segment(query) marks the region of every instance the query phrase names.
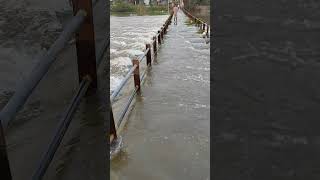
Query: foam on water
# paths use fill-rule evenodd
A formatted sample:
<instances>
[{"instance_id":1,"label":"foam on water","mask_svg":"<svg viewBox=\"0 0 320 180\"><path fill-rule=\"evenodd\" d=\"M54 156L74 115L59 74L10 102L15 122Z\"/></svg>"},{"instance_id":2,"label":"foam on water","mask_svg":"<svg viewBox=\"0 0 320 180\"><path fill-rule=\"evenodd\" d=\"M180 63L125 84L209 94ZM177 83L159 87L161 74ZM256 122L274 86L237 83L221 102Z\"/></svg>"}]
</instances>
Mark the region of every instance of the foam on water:
<instances>
[{"instance_id":1,"label":"foam on water","mask_svg":"<svg viewBox=\"0 0 320 180\"><path fill-rule=\"evenodd\" d=\"M111 24L110 35L111 40L110 45L110 63L111 67L110 72L111 75L110 84L111 91L113 91L120 83L127 72L132 65L131 59L144 53L145 44L152 42L152 37L154 36L165 21L168 16L164 15L165 16L139 16L119 17L111 16L110 21Z\"/></svg>"},{"instance_id":2,"label":"foam on water","mask_svg":"<svg viewBox=\"0 0 320 180\"><path fill-rule=\"evenodd\" d=\"M118 58L114 58L110 63L112 69L112 67L121 66L128 66L132 65L131 63L131 59L128 57L116 57Z\"/></svg>"},{"instance_id":3,"label":"foam on water","mask_svg":"<svg viewBox=\"0 0 320 180\"><path fill-rule=\"evenodd\" d=\"M110 93L112 93L114 89L118 86L119 86L120 83L123 77L124 76L111 76L110 79L110 89L111 89Z\"/></svg>"}]
</instances>

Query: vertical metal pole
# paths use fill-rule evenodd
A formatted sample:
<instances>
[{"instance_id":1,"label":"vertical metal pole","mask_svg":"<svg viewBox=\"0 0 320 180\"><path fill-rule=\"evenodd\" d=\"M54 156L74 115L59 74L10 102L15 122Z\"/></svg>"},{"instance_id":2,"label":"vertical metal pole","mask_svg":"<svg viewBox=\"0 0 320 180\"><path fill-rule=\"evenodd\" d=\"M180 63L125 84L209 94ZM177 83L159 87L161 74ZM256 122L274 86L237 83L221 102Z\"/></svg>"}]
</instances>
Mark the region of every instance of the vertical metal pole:
<instances>
[{"instance_id":1,"label":"vertical metal pole","mask_svg":"<svg viewBox=\"0 0 320 180\"><path fill-rule=\"evenodd\" d=\"M112 140L115 139L117 139L117 133L115 125L113 113L112 106L109 108L111 109L110 118L110 137L113 136Z\"/></svg>"},{"instance_id":2,"label":"vertical metal pole","mask_svg":"<svg viewBox=\"0 0 320 180\"><path fill-rule=\"evenodd\" d=\"M89 75L92 81L88 90L91 92L96 91L97 87L97 75L96 64L95 45L94 24L93 24L92 1L93 0L72 0L73 4L73 11L74 15L76 14L78 10L82 9L86 11L87 15L87 16L84 23L78 33L76 33L76 37L77 59L78 67L79 81L81 82L83 78L87 75Z\"/></svg>"},{"instance_id":3,"label":"vertical metal pole","mask_svg":"<svg viewBox=\"0 0 320 180\"><path fill-rule=\"evenodd\" d=\"M161 36L161 40L163 41L163 36L164 32L163 31L163 27L161 27L161 34L160 32Z\"/></svg>"},{"instance_id":4,"label":"vertical metal pole","mask_svg":"<svg viewBox=\"0 0 320 180\"><path fill-rule=\"evenodd\" d=\"M146 49L149 49L146 55L147 63L148 66L151 66L151 45L150 44L146 44Z\"/></svg>"},{"instance_id":5,"label":"vertical metal pole","mask_svg":"<svg viewBox=\"0 0 320 180\"><path fill-rule=\"evenodd\" d=\"M204 32L205 30L205 24L203 22L203 28L202 28Z\"/></svg>"},{"instance_id":6,"label":"vertical metal pole","mask_svg":"<svg viewBox=\"0 0 320 180\"><path fill-rule=\"evenodd\" d=\"M165 26L163 26L163 37L164 39L165 31Z\"/></svg>"},{"instance_id":7,"label":"vertical metal pole","mask_svg":"<svg viewBox=\"0 0 320 180\"><path fill-rule=\"evenodd\" d=\"M165 30L163 26L162 31L162 39L164 39Z\"/></svg>"},{"instance_id":8,"label":"vertical metal pole","mask_svg":"<svg viewBox=\"0 0 320 180\"><path fill-rule=\"evenodd\" d=\"M7 153L5 137L4 132L1 121L0 119L0 179L7 180L12 180L12 177L10 169L9 161Z\"/></svg>"},{"instance_id":9,"label":"vertical metal pole","mask_svg":"<svg viewBox=\"0 0 320 180\"><path fill-rule=\"evenodd\" d=\"M158 44L161 44L161 36L160 38L161 34L159 30L158 32L159 36L158 37Z\"/></svg>"},{"instance_id":10,"label":"vertical metal pole","mask_svg":"<svg viewBox=\"0 0 320 180\"><path fill-rule=\"evenodd\" d=\"M134 82L135 88L139 88L137 90L137 92L140 92L140 77L139 64L139 60L135 59L132 60L133 66L136 65L137 65L137 67L134 71L133 73L134 75Z\"/></svg>"},{"instance_id":11,"label":"vertical metal pole","mask_svg":"<svg viewBox=\"0 0 320 180\"><path fill-rule=\"evenodd\" d=\"M155 35L153 38L154 39L153 46L154 55L157 55L157 39Z\"/></svg>"}]
</instances>

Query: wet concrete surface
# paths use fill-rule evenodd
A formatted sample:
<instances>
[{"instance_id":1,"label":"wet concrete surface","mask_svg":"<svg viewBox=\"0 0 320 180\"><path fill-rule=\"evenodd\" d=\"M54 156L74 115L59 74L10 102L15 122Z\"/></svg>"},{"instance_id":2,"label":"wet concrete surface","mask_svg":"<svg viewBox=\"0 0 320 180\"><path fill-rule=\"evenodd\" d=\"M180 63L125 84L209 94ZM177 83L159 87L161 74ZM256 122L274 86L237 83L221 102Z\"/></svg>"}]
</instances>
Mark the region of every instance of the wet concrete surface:
<instances>
[{"instance_id":1,"label":"wet concrete surface","mask_svg":"<svg viewBox=\"0 0 320 180\"><path fill-rule=\"evenodd\" d=\"M142 179L163 180L190 179L207 180L210 176L210 154L209 150L210 116L210 71L209 66L210 48L210 44L206 44L204 39L200 37L195 26L188 26L184 23L188 18L180 12L177 26L171 24L167 35L165 35L164 44L161 45L156 59L153 63L152 69L147 74L146 79L142 87L141 96L137 96L135 100L134 106L128 117L126 123L121 131L124 143L121 152L111 162L111 180L134 180ZM189 38L187 36L199 37L194 42Z\"/></svg>"},{"instance_id":2,"label":"wet concrete surface","mask_svg":"<svg viewBox=\"0 0 320 180\"><path fill-rule=\"evenodd\" d=\"M319 6L319 1L296 0L290 1L261 1L249 0L241 1L228 0L215 2L214 36L215 42L213 46L213 76L214 119L211 131L213 135L212 144L213 179L218 180L227 180L231 179L246 180L268 180L272 179L291 180L299 180L304 179L315 180L320 178L319 134L319 88L319 57L319 37Z\"/></svg>"},{"instance_id":3,"label":"wet concrete surface","mask_svg":"<svg viewBox=\"0 0 320 180\"><path fill-rule=\"evenodd\" d=\"M45 151L62 114L69 103L78 86L76 58L76 53L74 45L71 40L69 46L58 56L56 61L34 91L23 108L13 120L6 134L10 164L14 179L30 179L41 157ZM28 75L37 62L37 57L47 49L57 37L65 24L71 16L71 10L66 1L55 1L55 6L51 6L52 2L15 0L17 1L1 1L0 6L1 10L0 43L0 109L4 106L14 92L17 84ZM79 107L62 143L57 152L54 159L47 172L44 179L107 179L107 165L106 116L106 100L108 96L108 76L105 70L107 66L103 62L99 71L99 95L85 98ZM101 1L94 15L97 48L103 40L109 36L106 32L109 19L106 15L106 1Z\"/></svg>"}]
</instances>

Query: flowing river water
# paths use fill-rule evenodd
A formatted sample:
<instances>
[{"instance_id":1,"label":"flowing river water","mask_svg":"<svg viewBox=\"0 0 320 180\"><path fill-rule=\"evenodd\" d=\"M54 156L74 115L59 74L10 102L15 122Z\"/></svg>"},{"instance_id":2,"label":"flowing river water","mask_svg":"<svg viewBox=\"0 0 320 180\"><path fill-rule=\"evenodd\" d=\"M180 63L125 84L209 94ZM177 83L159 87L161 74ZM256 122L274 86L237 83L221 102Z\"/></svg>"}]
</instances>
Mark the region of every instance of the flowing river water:
<instances>
[{"instance_id":1,"label":"flowing river water","mask_svg":"<svg viewBox=\"0 0 320 180\"><path fill-rule=\"evenodd\" d=\"M168 16L164 15L162 16L131 16L123 17L111 16L110 19L110 67L110 73L111 75L110 80L110 84L111 92L117 87L132 65L131 59L139 55L143 54L143 50L145 49L145 44L151 42L153 37L165 21Z\"/></svg>"},{"instance_id":2,"label":"flowing river water","mask_svg":"<svg viewBox=\"0 0 320 180\"><path fill-rule=\"evenodd\" d=\"M30 176L37 164L49 141L56 126L58 118L71 98L78 84L75 62L76 58L75 53L73 48L68 48L53 66L51 71L47 75L30 99L21 113L15 120L12 133L8 134L7 143L14 148L9 149L10 160L13 165L13 174L15 174L17 179ZM0 6L3 15L0 19L1 26L0 30L1 44L1 59L0 84L0 106L3 107L13 93L18 82L28 74L37 62L37 57L47 49L53 42L61 31L64 26L65 17L60 17L64 13L57 13L41 9L37 10L25 8L23 4L19 7L17 2L15 8L11 9L6 6ZM119 17L111 16L110 19L111 28L110 37L111 42L110 46L111 82L111 92L118 85L131 66L131 59L143 52L146 43L151 42L153 37L165 21L168 16L139 16ZM69 159L64 156L71 149L79 145L78 140L75 144L74 139L81 139L80 136L86 133L79 128L87 129L86 119L103 119L103 117L97 117L97 106L86 105L83 112L88 112L87 107L92 107L90 113L82 113L77 116L74 121L70 132L62 146L61 153L57 154L57 161L52 165L50 175L55 176L55 166L61 167L61 159L66 165ZM95 149L89 149L92 155L91 160L95 165L102 158L100 153ZM74 167L73 170L77 170L77 166L84 154L89 154L84 151L75 155L79 160L69 164ZM54 86L55 92L49 95L45 92L51 92ZM83 179L87 179L82 173L78 173ZM98 128L87 131L96 132ZM31 143L37 143L37 148ZM25 32L20 33L21 27ZM24 159L25 163L21 163L21 159ZM71 61L63 61L68 58ZM57 101L57 99L63 99L63 101ZM118 177L112 176L113 180ZM67 6L65 1L63 7ZM96 173L98 177L100 173Z\"/></svg>"},{"instance_id":3,"label":"flowing river water","mask_svg":"<svg viewBox=\"0 0 320 180\"><path fill-rule=\"evenodd\" d=\"M124 123L120 134L123 138L123 146L120 152L111 162L110 175L112 180L127 180L150 179L157 180L168 179L195 179L204 180L209 179L209 120L210 104L209 84L210 44L206 44L207 39L202 39L196 26L183 24L189 19L180 12L177 27L172 23L169 27L168 33L165 37L164 42L160 47L158 54L142 88L142 96L135 97L134 108L129 113L128 122ZM117 87L132 65L131 59L143 53L146 43L150 43L153 37L165 21L168 16L129 16L127 17L111 17L110 21L111 29L111 46L110 50L111 78L111 91ZM118 109L122 109L123 105L117 105L120 99L127 99L125 90L113 107L113 111L117 113ZM127 90L133 88L132 81ZM144 66L146 61L142 61Z\"/></svg>"}]
</instances>

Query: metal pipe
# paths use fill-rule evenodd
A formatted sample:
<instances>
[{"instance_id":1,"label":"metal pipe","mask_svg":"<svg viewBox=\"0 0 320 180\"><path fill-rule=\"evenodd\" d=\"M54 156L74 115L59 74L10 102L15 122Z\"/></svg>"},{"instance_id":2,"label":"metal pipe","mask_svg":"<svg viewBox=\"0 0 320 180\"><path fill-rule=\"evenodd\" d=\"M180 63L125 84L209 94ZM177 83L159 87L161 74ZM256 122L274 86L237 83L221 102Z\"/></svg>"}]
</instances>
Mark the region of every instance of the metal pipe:
<instances>
[{"instance_id":1,"label":"metal pipe","mask_svg":"<svg viewBox=\"0 0 320 180\"><path fill-rule=\"evenodd\" d=\"M114 102L115 98L119 93L127 82L131 76L133 72L138 66L136 65L134 65L126 75L124 79L121 82L114 92L112 94L110 98L110 103L112 104Z\"/></svg>"},{"instance_id":2,"label":"metal pipe","mask_svg":"<svg viewBox=\"0 0 320 180\"><path fill-rule=\"evenodd\" d=\"M128 108L129 108L134 96L135 96L139 88L136 87L130 97L123 111L122 112L120 117L117 123L117 128L119 128L123 119L125 115L128 110Z\"/></svg>"},{"instance_id":3,"label":"metal pipe","mask_svg":"<svg viewBox=\"0 0 320 180\"><path fill-rule=\"evenodd\" d=\"M113 101L114 103L115 97L116 97L127 82L129 79L131 75L138 67L137 63L136 65L135 63L134 65L130 70L117 88L112 94L110 99L112 105ZM140 87L136 85L125 107L121 113L120 117L117 123L117 129L120 126L127 112L134 97L140 88ZM154 49L154 53L157 53L157 37L160 45L161 43L161 38L160 40L161 35L161 32L163 31L158 31L158 33L154 37L152 43L155 48L156 46L156 49ZM139 64L150 50L151 52L151 50L150 46L148 49L147 47L144 53L144 54L138 57L138 62ZM144 79L148 70L148 68L147 68L139 79L142 82ZM166 23L168 26L172 18L172 13L167 20Z\"/></svg>"},{"instance_id":4,"label":"metal pipe","mask_svg":"<svg viewBox=\"0 0 320 180\"><path fill-rule=\"evenodd\" d=\"M35 87L39 84L40 81L48 71L53 62L55 61L56 57L67 44L73 35L80 27L83 23L87 14L84 10L79 10L75 16L71 19L70 23L68 23L66 27L62 32L59 37L45 54L39 58L38 63L33 70L27 79L20 82L14 94L4 108L0 111L0 120L2 121L4 130L8 127L10 121L22 107L25 103Z\"/></svg>"},{"instance_id":5,"label":"metal pipe","mask_svg":"<svg viewBox=\"0 0 320 180\"><path fill-rule=\"evenodd\" d=\"M199 23L204 24L209 27L211 26L209 25L202 20L194 16L184 8L182 10L189 18L194 19L195 19L195 22L201 22Z\"/></svg>"},{"instance_id":6,"label":"metal pipe","mask_svg":"<svg viewBox=\"0 0 320 180\"><path fill-rule=\"evenodd\" d=\"M140 60L138 61L141 62L147 54L149 50L150 49L146 49L142 55L141 55L136 59Z\"/></svg>"},{"instance_id":7,"label":"metal pipe","mask_svg":"<svg viewBox=\"0 0 320 180\"><path fill-rule=\"evenodd\" d=\"M85 94L92 80L87 77L85 77L81 83L79 88L77 92L74 96L71 102L59 123L59 124L54 133L54 135L51 141L38 166L32 177L32 180L41 180L50 164L68 128L70 124L74 114L82 98Z\"/></svg>"},{"instance_id":8,"label":"metal pipe","mask_svg":"<svg viewBox=\"0 0 320 180\"><path fill-rule=\"evenodd\" d=\"M140 79L141 83L142 83L145 77L146 73L148 69L148 66L145 71L143 73L141 77L141 81Z\"/></svg>"}]
</instances>

